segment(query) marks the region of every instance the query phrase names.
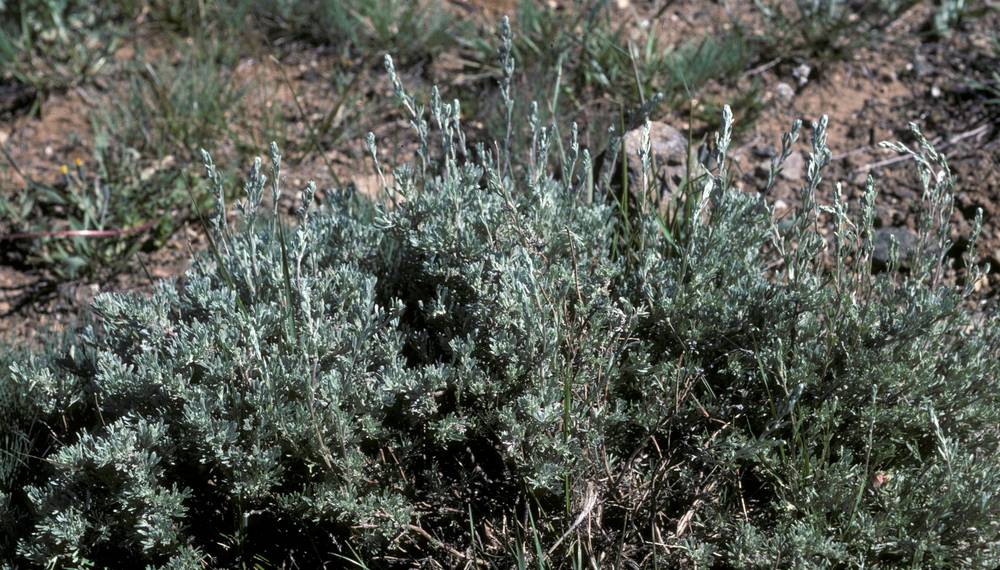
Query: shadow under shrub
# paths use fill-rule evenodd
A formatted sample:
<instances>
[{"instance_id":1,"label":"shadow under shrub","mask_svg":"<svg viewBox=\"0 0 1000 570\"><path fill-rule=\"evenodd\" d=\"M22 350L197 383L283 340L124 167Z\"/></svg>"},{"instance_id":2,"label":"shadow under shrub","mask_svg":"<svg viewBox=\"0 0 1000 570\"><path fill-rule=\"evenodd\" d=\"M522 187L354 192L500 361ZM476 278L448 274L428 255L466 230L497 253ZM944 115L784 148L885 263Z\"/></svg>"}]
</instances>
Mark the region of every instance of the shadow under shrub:
<instances>
[{"instance_id":1,"label":"shadow under shrub","mask_svg":"<svg viewBox=\"0 0 1000 570\"><path fill-rule=\"evenodd\" d=\"M392 77L422 142L417 163L396 169L381 204L340 193L316 210L308 186L295 228L285 227L262 206L264 193L280 193L280 154L272 147L270 175L258 160L246 178L241 228L228 229L220 197L210 252L200 257L181 283L163 282L152 296L104 294L93 304L99 322L52 354L9 354L0 375L0 415L5 441L0 463L0 521L5 559L60 566L216 567L345 564L344 558L377 567L414 564L563 567L636 565L669 567L994 566L1000 561L997 321L966 309L979 270L967 258L968 287L950 285L944 274L953 181L942 158L928 144L911 151L926 191L917 260L908 271L871 272L874 183L850 209L838 189L820 183L828 159L825 119L812 126L812 152L800 211L780 224L760 195L732 189L724 160L733 124L728 113L716 144L716 165L686 197L683 240L667 239L655 208L618 209L574 140L557 175L548 169L549 129L537 125L524 160L464 140L457 107L435 99L426 114ZM223 197L221 176L206 154L207 177ZM796 124L783 143L791 149L801 129Z\"/></svg>"}]
</instances>

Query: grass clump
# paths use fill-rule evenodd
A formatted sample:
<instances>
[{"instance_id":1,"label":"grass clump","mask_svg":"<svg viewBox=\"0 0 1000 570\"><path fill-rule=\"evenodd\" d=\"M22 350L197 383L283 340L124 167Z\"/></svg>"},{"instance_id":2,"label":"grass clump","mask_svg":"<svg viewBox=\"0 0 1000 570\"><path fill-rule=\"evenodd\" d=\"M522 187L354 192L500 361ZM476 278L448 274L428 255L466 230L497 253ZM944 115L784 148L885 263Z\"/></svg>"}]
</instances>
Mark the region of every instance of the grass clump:
<instances>
[{"instance_id":1,"label":"grass clump","mask_svg":"<svg viewBox=\"0 0 1000 570\"><path fill-rule=\"evenodd\" d=\"M513 88L523 99L540 101L544 114L557 117L564 130L572 120L579 120L582 139L594 147L603 144L608 126L637 128L646 117L684 106L711 81L726 82L752 60L753 51L740 27L697 38L686 38L675 45L666 45L653 25L637 38L630 35L628 21L615 23L613 5L606 0L585 0L557 7L535 2L520 2L512 25L514 33L511 50L521 66ZM487 42L479 41L474 59L479 68L501 76L504 71L495 67L494 49ZM718 125L718 113L702 117L712 125ZM754 91L740 106L752 107L756 95ZM503 128L507 117L498 117L493 133ZM477 109L477 101L467 101L466 108ZM523 109L524 118L517 123L527 125L528 113ZM557 77L554 87L549 78Z\"/></svg>"},{"instance_id":2,"label":"grass clump","mask_svg":"<svg viewBox=\"0 0 1000 570\"><path fill-rule=\"evenodd\" d=\"M388 170L371 135L368 147L386 192L382 203L337 193L321 209L313 206L314 186L304 188L296 227L285 227L263 197L282 192L282 156L272 146L269 173L258 159L246 176L240 228L227 226L221 173L205 153L206 175L218 197L210 255L200 256L182 284L164 281L151 296L104 294L93 305L99 320L58 351L9 357L0 374L0 416L7 439L0 460L0 519L5 557L39 565L261 566L342 564L531 567L853 566L994 567L1000 560L999 329L966 307L980 270L966 258L967 286L957 288L946 279L954 188L945 160L915 131L918 148L891 147L912 156L925 191L916 260L902 273L895 254L887 272L872 273L874 180L855 207L821 179L829 158L825 118L810 126L811 156L799 211L780 224L760 195L733 189L726 158L734 124L727 108L711 168L699 165L698 187L673 239L652 207L622 213L578 140L551 162L553 124L534 123L525 156L466 141L458 106L435 97L422 108L393 74L396 95L412 120L420 144L417 162ZM782 145L793 149L802 129L796 123ZM831 236L820 230L824 217L834 222Z\"/></svg>"},{"instance_id":3,"label":"grass clump","mask_svg":"<svg viewBox=\"0 0 1000 570\"><path fill-rule=\"evenodd\" d=\"M5 77L15 79L42 91L67 88L88 80L105 68L122 35L120 23L122 13L113 6L75 1L25 0L0 4L0 71Z\"/></svg>"},{"instance_id":4,"label":"grass clump","mask_svg":"<svg viewBox=\"0 0 1000 570\"><path fill-rule=\"evenodd\" d=\"M346 55L363 56L388 52L398 54L402 61L410 63L426 62L436 54L459 45L470 30L468 22L447 12L439 0L348 0L284 0L280 2L263 2L251 0L240 3L242 12L255 14L254 19L261 24L265 32L276 40L301 40L313 44L327 46Z\"/></svg>"},{"instance_id":5,"label":"grass clump","mask_svg":"<svg viewBox=\"0 0 1000 570\"><path fill-rule=\"evenodd\" d=\"M766 34L755 38L763 44L763 50L777 57L815 58L820 60L841 59L849 56L857 49L878 39L882 30L915 4L917 0L881 0L860 2L853 0L796 0L792 3L775 0L753 0L764 18Z\"/></svg>"},{"instance_id":6,"label":"grass clump","mask_svg":"<svg viewBox=\"0 0 1000 570\"><path fill-rule=\"evenodd\" d=\"M187 161L195 159L199 149L232 135L230 125L237 123L242 113L241 105L245 90L235 75L234 69L238 60L221 42L205 39L188 46L180 45L178 61L145 62L143 56L137 59L142 62L126 70L127 86L121 102L97 118L99 128L122 144L158 158L173 154Z\"/></svg>"}]
</instances>

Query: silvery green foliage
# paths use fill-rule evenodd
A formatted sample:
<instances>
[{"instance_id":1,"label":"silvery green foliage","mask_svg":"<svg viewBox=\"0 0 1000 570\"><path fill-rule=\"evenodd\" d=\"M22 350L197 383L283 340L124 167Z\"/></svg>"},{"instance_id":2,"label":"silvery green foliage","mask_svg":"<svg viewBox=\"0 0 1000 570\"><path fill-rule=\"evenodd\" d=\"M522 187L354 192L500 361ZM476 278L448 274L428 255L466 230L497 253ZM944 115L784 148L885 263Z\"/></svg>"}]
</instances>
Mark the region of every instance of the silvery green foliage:
<instances>
[{"instance_id":1,"label":"silvery green foliage","mask_svg":"<svg viewBox=\"0 0 1000 570\"><path fill-rule=\"evenodd\" d=\"M336 193L320 208L310 208L315 188L306 187L294 231L261 207L266 188L275 202L281 191L281 155L272 146L269 169L258 159L247 175L240 228L227 225L221 187L210 252L200 255L182 282L163 282L151 296L104 294L93 305L99 322L51 354L7 354L0 381L4 453L0 458L0 510L4 555L20 563L60 566L232 567L259 562L315 567L343 563L342 555L380 567L430 559L447 568L477 559L500 568L527 562L563 567L580 555L602 564L755 567L899 566L990 567L1000 561L998 333L995 320L971 314L945 273L952 180L943 159L917 134L920 148L893 147L917 158L927 213L920 226L922 260L908 273L871 271L875 181L855 205L821 178L829 158L825 118L810 126L812 150L799 210L790 222L777 223L760 195L734 191L725 167L733 119L728 111L680 241L668 240L654 207L623 211L606 192L610 173L595 179L589 156L550 169L550 128L535 117L528 158L506 157L498 146L465 146L458 105L433 98L426 114L395 77L392 82L421 140L420 163L398 167L387 177L372 136L368 147L387 195L376 203ZM206 154L207 178L218 186L223 178ZM787 156L800 131L796 124L780 155Z\"/></svg>"},{"instance_id":2,"label":"silvery green foliage","mask_svg":"<svg viewBox=\"0 0 1000 570\"><path fill-rule=\"evenodd\" d=\"M943 0L938 6L934 14L933 22L935 30L939 35L947 37L951 35L954 28L962 18L967 8L965 0Z\"/></svg>"}]
</instances>

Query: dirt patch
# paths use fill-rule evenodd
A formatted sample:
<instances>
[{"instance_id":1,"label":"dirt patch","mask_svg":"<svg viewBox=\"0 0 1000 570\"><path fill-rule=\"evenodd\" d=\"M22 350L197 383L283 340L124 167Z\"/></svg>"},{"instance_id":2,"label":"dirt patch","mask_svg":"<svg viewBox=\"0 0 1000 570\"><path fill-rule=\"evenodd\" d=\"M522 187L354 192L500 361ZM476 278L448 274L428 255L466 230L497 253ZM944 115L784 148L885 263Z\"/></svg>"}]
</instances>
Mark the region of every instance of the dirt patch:
<instances>
[{"instance_id":1,"label":"dirt patch","mask_svg":"<svg viewBox=\"0 0 1000 570\"><path fill-rule=\"evenodd\" d=\"M5 161L0 171L0 184L7 189L21 188L25 183L24 176L37 180L49 181L57 180L59 174L58 167L63 164L72 164L77 159L85 161L88 157L87 146L90 141L86 111L96 98L93 89L79 88L68 92L53 95L39 102L37 115L23 115L0 127L7 151L13 162Z\"/></svg>"},{"instance_id":2,"label":"dirt patch","mask_svg":"<svg viewBox=\"0 0 1000 570\"><path fill-rule=\"evenodd\" d=\"M47 279L45 275L39 272L20 270L7 266L0 266L0 341L14 341L40 345L52 339L53 334L77 326L89 316L89 307L95 296L104 292L129 292L150 293L156 280L174 278L183 274L190 265L191 254L206 247L204 235L191 226L174 235L164 247L150 254L138 253L131 258L121 272L100 281L78 281L58 282Z\"/></svg>"}]
</instances>

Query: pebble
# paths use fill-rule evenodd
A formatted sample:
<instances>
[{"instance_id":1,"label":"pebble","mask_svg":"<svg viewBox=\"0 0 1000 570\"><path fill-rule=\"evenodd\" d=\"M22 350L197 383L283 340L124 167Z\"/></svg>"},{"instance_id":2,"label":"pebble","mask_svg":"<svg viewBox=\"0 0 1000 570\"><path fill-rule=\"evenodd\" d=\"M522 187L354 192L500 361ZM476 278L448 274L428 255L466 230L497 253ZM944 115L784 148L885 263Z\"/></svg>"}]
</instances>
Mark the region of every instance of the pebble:
<instances>
[{"instance_id":1,"label":"pebble","mask_svg":"<svg viewBox=\"0 0 1000 570\"><path fill-rule=\"evenodd\" d=\"M908 267L917 245L918 237L914 231L905 227L886 227L875 230L874 241L874 248L872 254L873 263L877 269L881 270L887 268L890 258L889 251L894 238L898 246L900 263L902 267Z\"/></svg>"},{"instance_id":2,"label":"pebble","mask_svg":"<svg viewBox=\"0 0 1000 570\"><path fill-rule=\"evenodd\" d=\"M649 136L651 157L660 180L651 182L663 193L669 194L675 190L686 173L688 154L688 141L685 134L671 125L655 121L650 124ZM634 188L638 188L639 182L642 178L641 156L643 127L627 132L624 138L625 153L628 158L628 172Z\"/></svg>"},{"instance_id":3,"label":"pebble","mask_svg":"<svg viewBox=\"0 0 1000 570\"><path fill-rule=\"evenodd\" d=\"M786 160L783 165L781 176L787 180L794 181L800 180L802 178L805 166L805 161L801 153L802 152L793 152Z\"/></svg>"},{"instance_id":4,"label":"pebble","mask_svg":"<svg viewBox=\"0 0 1000 570\"><path fill-rule=\"evenodd\" d=\"M787 102L792 100L795 95L795 90L792 86L785 82L779 82L774 86L775 95L781 100Z\"/></svg>"},{"instance_id":5,"label":"pebble","mask_svg":"<svg viewBox=\"0 0 1000 570\"><path fill-rule=\"evenodd\" d=\"M811 72L811 67L804 63L795 68L793 71L793 76L798 80L799 86L803 86L808 83Z\"/></svg>"}]
</instances>

